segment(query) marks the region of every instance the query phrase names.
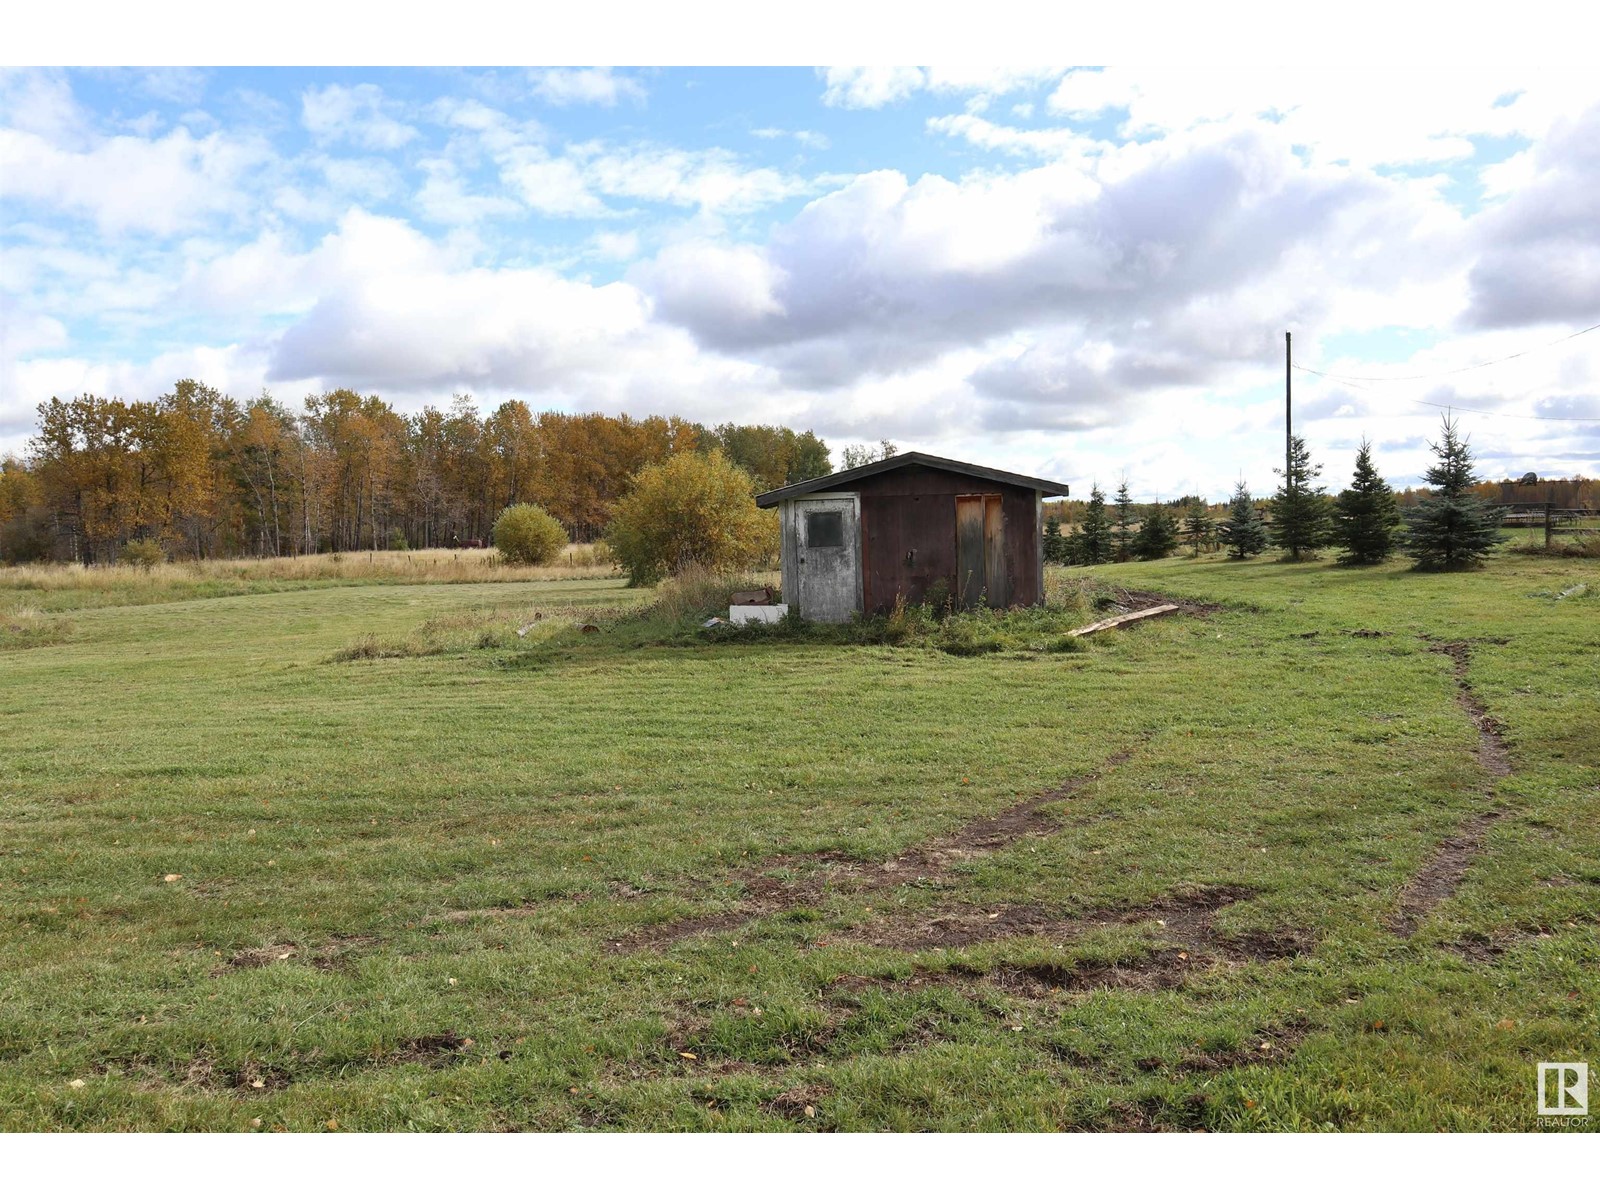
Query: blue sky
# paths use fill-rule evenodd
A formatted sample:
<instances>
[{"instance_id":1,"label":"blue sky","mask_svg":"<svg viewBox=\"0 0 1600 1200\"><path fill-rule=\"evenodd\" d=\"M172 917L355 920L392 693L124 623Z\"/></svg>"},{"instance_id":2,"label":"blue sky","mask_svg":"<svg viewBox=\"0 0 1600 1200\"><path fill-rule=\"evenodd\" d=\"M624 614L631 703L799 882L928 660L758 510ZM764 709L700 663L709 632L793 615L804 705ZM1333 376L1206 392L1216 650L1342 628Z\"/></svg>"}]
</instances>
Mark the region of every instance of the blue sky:
<instances>
[{"instance_id":1,"label":"blue sky","mask_svg":"<svg viewBox=\"0 0 1600 1200\"><path fill-rule=\"evenodd\" d=\"M1442 403L1458 406L1489 473L1600 473L1600 333L1550 344L1600 320L1600 82L1581 70L1055 68L17 69L0 78L0 452L24 450L38 402L84 391L152 398L191 375L246 399L266 389L285 402L337 385L378 393L406 411L469 392L481 403L784 423L814 429L832 444L875 439L1070 480L1080 489L1127 474L1140 495L1224 494L1240 475L1264 493L1281 448L1283 330L1295 330L1298 361L1359 384L1296 373L1296 412L1337 488L1363 435L1396 481L1419 475ZM1456 369L1535 348L1482 371Z\"/></svg>"}]
</instances>

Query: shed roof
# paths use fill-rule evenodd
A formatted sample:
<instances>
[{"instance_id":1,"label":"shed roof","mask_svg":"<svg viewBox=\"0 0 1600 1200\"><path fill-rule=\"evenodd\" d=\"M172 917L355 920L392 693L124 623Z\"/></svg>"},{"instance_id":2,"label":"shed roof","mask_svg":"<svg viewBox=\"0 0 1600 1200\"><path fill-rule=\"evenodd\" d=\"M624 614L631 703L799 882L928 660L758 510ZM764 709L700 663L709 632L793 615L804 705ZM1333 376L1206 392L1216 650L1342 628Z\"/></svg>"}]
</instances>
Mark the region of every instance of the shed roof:
<instances>
[{"instance_id":1,"label":"shed roof","mask_svg":"<svg viewBox=\"0 0 1600 1200\"><path fill-rule=\"evenodd\" d=\"M921 466L989 481L1036 490L1048 496L1067 496L1069 492L1067 484L939 457L924 453L912 451L847 470L765 492L756 497L757 505L764 508L814 492L832 490L861 479L910 466Z\"/></svg>"}]
</instances>

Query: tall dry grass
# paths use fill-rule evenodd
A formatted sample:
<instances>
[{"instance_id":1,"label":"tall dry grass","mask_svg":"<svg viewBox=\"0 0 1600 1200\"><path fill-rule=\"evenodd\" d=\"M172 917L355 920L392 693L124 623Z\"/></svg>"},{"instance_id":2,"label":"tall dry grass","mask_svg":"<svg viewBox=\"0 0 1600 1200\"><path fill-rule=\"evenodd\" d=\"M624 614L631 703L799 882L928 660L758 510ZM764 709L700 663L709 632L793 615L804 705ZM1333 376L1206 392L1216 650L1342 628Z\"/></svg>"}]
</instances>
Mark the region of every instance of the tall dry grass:
<instances>
[{"instance_id":1,"label":"tall dry grass","mask_svg":"<svg viewBox=\"0 0 1600 1200\"><path fill-rule=\"evenodd\" d=\"M619 573L602 543L570 545L553 563L541 566L513 566L492 549L343 552L286 558L199 560L157 564L151 567L123 564L87 567L74 563L0 567L0 588L45 592L75 590L141 591L206 582L369 580L375 582L432 583L509 582L613 577Z\"/></svg>"}]
</instances>

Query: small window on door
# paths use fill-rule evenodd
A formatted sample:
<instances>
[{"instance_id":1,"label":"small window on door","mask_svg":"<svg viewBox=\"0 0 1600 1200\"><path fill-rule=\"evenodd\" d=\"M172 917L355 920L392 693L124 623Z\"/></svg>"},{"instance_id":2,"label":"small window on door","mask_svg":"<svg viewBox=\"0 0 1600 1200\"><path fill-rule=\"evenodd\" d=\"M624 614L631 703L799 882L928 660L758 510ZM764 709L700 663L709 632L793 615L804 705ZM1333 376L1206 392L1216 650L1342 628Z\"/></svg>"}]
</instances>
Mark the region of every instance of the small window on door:
<instances>
[{"instance_id":1,"label":"small window on door","mask_svg":"<svg viewBox=\"0 0 1600 1200\"><path fill-rule=\"evenodd\" d=\"M843 548L845 544L843 513L835 511L818 511L806 513L806 546L812 549L835 548Z\"/></svg>"}]
</instances>

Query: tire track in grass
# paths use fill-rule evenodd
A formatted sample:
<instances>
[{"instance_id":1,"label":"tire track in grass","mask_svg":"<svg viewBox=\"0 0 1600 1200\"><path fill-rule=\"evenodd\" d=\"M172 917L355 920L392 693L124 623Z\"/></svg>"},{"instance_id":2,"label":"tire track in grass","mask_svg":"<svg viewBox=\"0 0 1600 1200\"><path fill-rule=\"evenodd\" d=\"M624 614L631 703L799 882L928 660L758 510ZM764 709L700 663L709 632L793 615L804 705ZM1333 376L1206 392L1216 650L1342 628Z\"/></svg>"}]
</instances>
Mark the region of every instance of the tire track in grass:
<instances>
[{"instance_id":1,"label":"tire track in grass","mask_svg":"<svg viewBox=\"0 0 1600 1200\"><path fill-rule=\"evenodd\" d=\"M683 918L643 929L609 946L615 954L663 948L693 936L731 931L760 918L798 907L815 906L831 891L879 891L911 883L948 881L956 865L985 857L1029 837L1055 830L1060 824L1045 808L1065 800L1133 756L1130 749L1113 754L1099 767L992 816L974 820L950 834L913 846L884 863L869 863L830 852L813 855L781 855L733 875L746 891L737 907L724 912ZM774 876L772 870L819 865L823 868L790 880Z\"/></svg>"},{"instance_id":2,"label":"tire track in grass","mask_svg":"<svg viewBox=\"0 0 1600 1200\"><path fill-rule=\"evenodd\" d=\"M1471 864L1482 854L1487 831L1504 813L1493 807L1467 818L1454 833L1444 839L1403 888L1396 911L1383 922L1386 929L1397 937L1409 938L1432 911L1454 895ZM1492 804L1496 781L1513 773L1501 723L1489 713L1471 687L1468 677L1472 644L1467 640L1444 641L1427 637L1429 651L1449 656L1456 685L1457 704L1468 714L1479 734L1476 758L1490 779L1485 793Z\"/></svg>"}]
</instances>

